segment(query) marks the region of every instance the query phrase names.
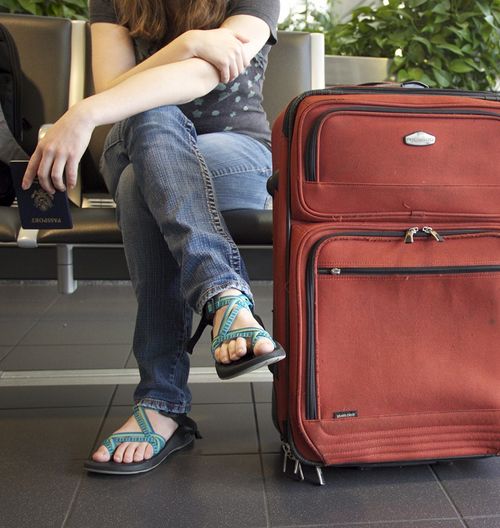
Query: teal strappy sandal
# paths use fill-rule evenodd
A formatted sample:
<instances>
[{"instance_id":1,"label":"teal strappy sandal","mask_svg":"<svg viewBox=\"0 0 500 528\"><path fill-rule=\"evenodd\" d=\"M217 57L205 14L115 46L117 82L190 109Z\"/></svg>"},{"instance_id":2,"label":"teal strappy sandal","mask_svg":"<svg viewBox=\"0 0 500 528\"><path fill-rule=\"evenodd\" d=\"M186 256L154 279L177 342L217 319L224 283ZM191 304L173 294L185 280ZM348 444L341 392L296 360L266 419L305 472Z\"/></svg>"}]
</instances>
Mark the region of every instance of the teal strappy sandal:
<instances>
[{"instance_id":1,"label":"teal strappy sandal","mask_svg":"<svg viewBox=\"0 0 500 528\"><path fill-rule=\"evenodd\" d=\"M216 361L216 369L218 376L222 379L229 379L277 362L285 358L286 354L280 344L273 340L269 333L262 328L250 327L231 330L232 325L241 309L246 308L253 312L253 304L244 293L236 296L227 296L209 300L205 308L208 317L212 319L215 312L225 305L227 307L221 322L218 335L212 342L211 351L214 357L215 350L221 346L223 342L236 339L240 337L250 340L251 345L245 356L228 364L224 364ZM260 338L266 338L272 341L275 347L272 352L262 354L257 356L253 352L254 345ZM262 322L257 315L253 314L262 326Z\"/></svg>"},{"instance_id":2,"label":"teal strappy sandal","mask_svg":"<svg viewBox=\"0 0 500 528\"><path fill-rule=\"evenodd\" d=\"M143 406L135 405L133 409L133 414L142 432L131 432L115 433L111 435L102 443L112 456L119 444L126 442L147 442L153 446L153 457L142 462L118 463L111 460L107 462L97 462L91 459L85 462L84 467L87 471L98 473L127 475L147 472L153 469L163 462L169 455L190 445L197 438L201 438L196 423L184 414L175 414L162 411L157 412L171 418L178 423L178 427L171 437L167 440L155 432L149 420Z\"/></svg>"}]
</instances>

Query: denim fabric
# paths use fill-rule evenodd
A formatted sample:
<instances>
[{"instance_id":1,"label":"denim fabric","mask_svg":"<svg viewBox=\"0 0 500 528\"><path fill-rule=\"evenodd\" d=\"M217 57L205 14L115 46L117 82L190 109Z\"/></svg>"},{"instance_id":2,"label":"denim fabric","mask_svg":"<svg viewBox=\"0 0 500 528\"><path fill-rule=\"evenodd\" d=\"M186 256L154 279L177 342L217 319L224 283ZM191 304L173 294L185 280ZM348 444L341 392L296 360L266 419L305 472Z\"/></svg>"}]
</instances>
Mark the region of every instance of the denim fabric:
<instances>
[{"instance_id":1,"label":"denim fabric","mask_svg":"<svg viewBox=\"0 0 500 528\"><path fill-rule=\"evenodd\" d=\"M191 395L187 385L189 358L184 346L191 335L192 309L200 313L209 299L230 288L237 289L252 297L245 268L237 247L228 233L220 211L241 208L263 209L270 206L265 184L271 173L271 154L267 147L254 139L237 133L226 132L198 135L191 121L175 106L164 106L131 117L115 125L107 137L101 162L101 172L117 204L117 215L122 234L127 261L138 304L133 350L139 366L141 380L134 394L135 402L151 408L178 413L189 412Z\"/></svg>"}]
</instances>

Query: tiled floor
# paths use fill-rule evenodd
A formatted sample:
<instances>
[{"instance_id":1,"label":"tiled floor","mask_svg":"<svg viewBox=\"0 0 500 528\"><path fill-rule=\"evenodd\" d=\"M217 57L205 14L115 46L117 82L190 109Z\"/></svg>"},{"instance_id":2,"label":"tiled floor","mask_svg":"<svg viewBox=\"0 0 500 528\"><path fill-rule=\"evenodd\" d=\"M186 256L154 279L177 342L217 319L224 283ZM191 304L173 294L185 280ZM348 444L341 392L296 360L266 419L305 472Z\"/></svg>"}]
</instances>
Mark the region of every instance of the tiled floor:
<instances>
[{"instance_id":1,"label":"tiled floor","mask_svg":"<svg viewBox=\"0 0 500 528\"><path fill-rule=\"evenodd\" d=\"M193 386L193 416L205 437L150 473L131 477L88 475L81 466L97 443L128 417L133 386L73 386L0 388L0 528L43 527L174 527L178 528L263 527L500 528L500 459L472 460L432 466L369 469L327 469L327 487L297 482L281 473L280 443L270 418L270 386L266 383L219 383ZM82 285L73 296L58 296L54 285L0 284L0 370L74 369L135 367L131 346L135 304L129 285ZM258 308L269 326L271 317L271 284L259 283L254 286ZM206 335L192 358L195 366L210 366Z\"/></svg>"}]
</instances>

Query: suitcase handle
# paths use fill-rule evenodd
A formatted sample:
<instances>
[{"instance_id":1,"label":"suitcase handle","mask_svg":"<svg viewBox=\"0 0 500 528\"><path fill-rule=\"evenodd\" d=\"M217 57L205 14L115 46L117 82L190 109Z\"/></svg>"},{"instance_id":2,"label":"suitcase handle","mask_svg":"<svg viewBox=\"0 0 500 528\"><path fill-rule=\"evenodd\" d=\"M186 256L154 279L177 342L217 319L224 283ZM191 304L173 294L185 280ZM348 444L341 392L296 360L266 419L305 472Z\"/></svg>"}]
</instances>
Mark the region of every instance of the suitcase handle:
<instances>
[{"instance_id":1,"label":"suitcase handle","mask_svg":"<svg viewBox=\"0 0 500 528\"><path fill-rule=\"evenodd\" d=\"M403 88L416 89L429 89L428 85L420 81L413 80L411 81L406 81L400 84L399 87ZM389 87L398 86L397 84L390 81L386 81L382 82L378 81L379 82L369 82L356 85L362 87Z\"/></svg>"},{"instance_id":2,"label":"suitcase handle","mask_svg":"<svg viewBox=\"0 0 500 528\"><path fill-rule=\"evenodd\" d=\"M414 89L417 88L425 89L429 89L428 85L420 81L412 80L414 81L406 81L402 83L401 82L401 87L404 88Z\"/></svg>"}]
</instances>

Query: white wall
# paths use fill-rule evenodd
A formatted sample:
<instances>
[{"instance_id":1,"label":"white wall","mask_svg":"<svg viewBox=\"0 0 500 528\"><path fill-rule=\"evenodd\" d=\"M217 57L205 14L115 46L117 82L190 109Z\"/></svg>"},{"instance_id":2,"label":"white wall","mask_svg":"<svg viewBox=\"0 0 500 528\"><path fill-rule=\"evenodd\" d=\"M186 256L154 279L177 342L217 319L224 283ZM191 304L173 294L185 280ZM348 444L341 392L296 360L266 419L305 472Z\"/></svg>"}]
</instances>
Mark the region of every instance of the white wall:
<instances>
[{"instance_id":1,"label":"white wall","mask_svg":"<svg viewBox=\"0 0 500 528\"><path fill-rule=\"evenodd\" d=\"M374 0L336 0L334 4L334 11L341 19L349 15L349 14L356 6L363 5L374 3ZM281 12L280 19L284 19L291 10L299 10L303 4L303 0L281 0ZM323 8L328 5L328 0L312 0L318 8Z\"/></svg>"}]
</instances>

